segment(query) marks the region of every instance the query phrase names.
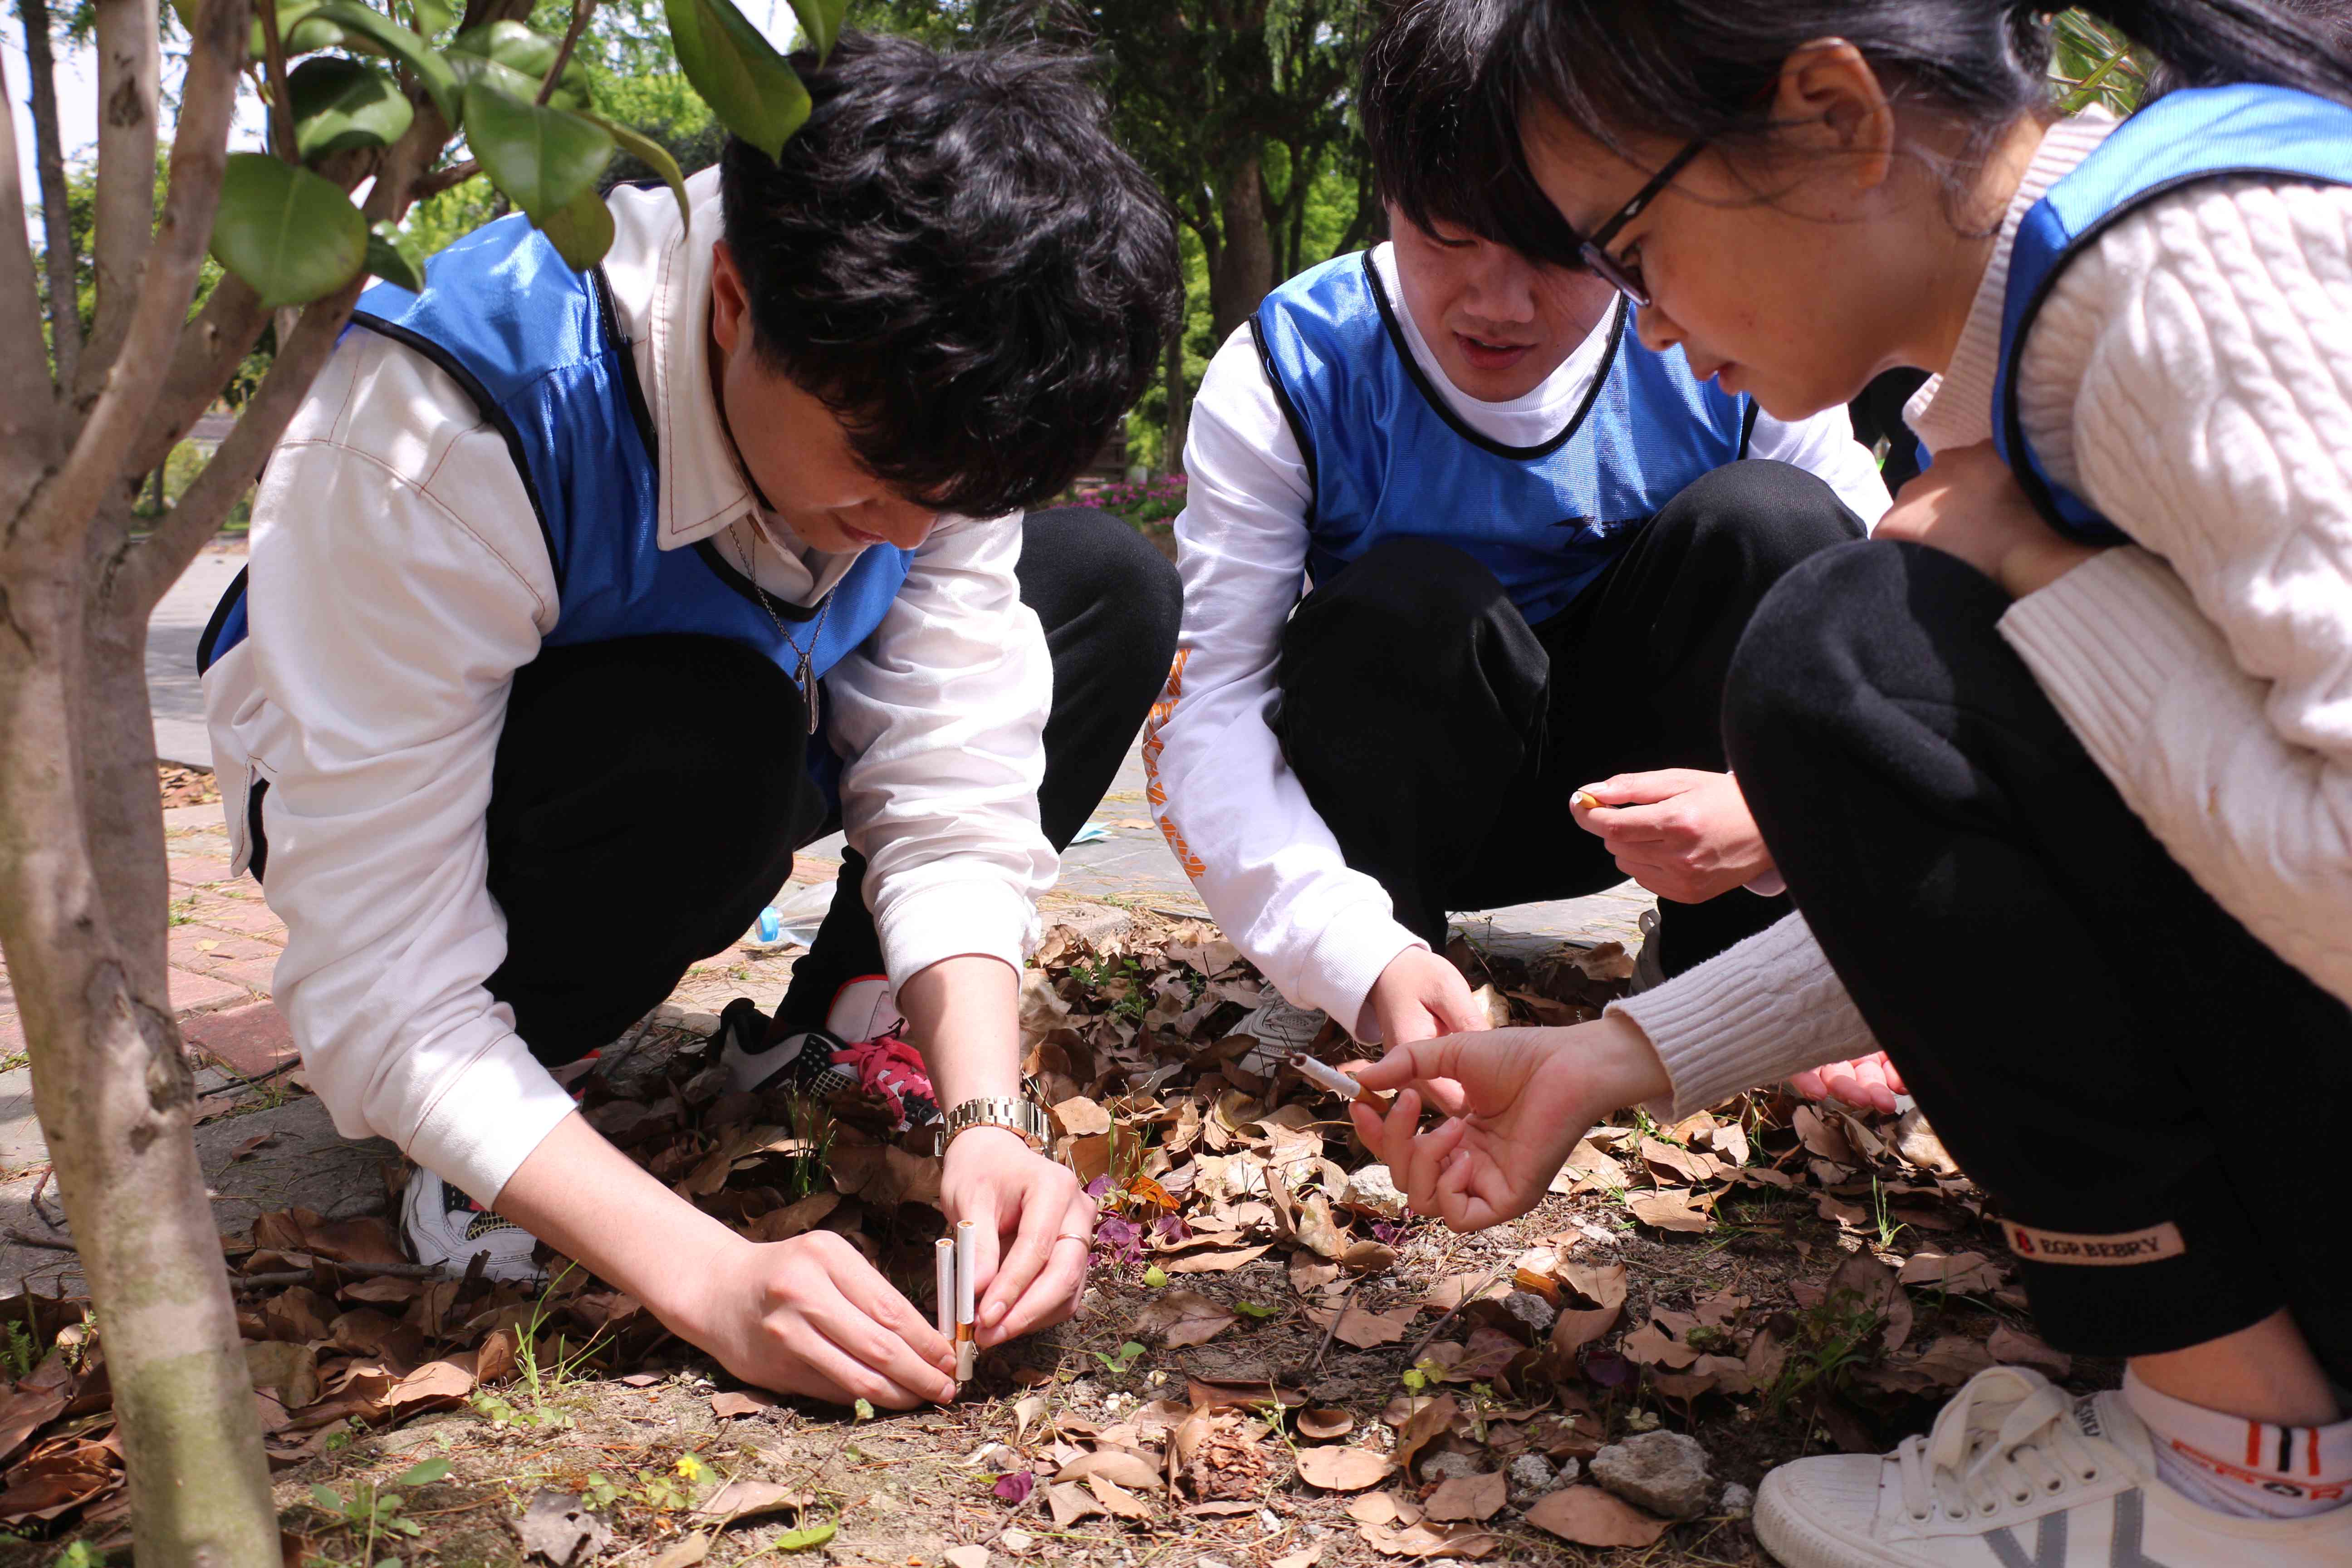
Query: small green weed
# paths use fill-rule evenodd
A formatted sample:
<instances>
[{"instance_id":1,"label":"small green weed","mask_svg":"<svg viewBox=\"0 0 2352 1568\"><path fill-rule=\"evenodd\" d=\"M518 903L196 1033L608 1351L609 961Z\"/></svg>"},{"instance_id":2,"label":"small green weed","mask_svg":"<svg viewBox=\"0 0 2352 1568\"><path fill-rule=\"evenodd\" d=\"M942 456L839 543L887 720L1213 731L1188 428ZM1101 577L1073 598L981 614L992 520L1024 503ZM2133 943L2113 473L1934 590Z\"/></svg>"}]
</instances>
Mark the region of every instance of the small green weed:
<instances>
[{"instance_id":1,"label":"small green weed","mask_svg":"<svg viewBox=\"0 0 2352 1568\"><path fill-rule=\"evenodd\" d=\"M1811 1392L1816 1397L1842 1384L1853 1367L1867 1363L1875 1354L1873 1341L1883 1317L1855 1290L1848 1288L1834 1291L1820 1304L1796 1314L1797 1334L1768 1401L1771 1414L1777 1418L1792 1401Z\"/></svg>"},{"instance_id":2,"label":"small green weed","mask_svg":"<svg viewBox=\"0 0 2352 1568\"><path fill-rule=\"evenodd\" d=\"M1885 1194L1878 1179L1874 1175L1872 1180L1874 1218L1879 1247L1883 1250L1891 1248L1895 1238L1910 1226L1903 1223L1891 1220Z\"/></svg>"},{"instance_id":3,"label":"small green weed","mask_svg":"<svg viewBox=\"0 0 2352 1568\"><path fill-rule=\"evenodd\" d=\"M423 1486L444 1479L449 1468L449 1460L437 1456L422 1462L386 1483L359 1482L348 1497L320 1483L311 1486L311 1504L329 1518L331 1526L347 1530L362 1544L357 1563L383 1568L385 1562L397 1563L397 1559L378 1560L375 1554L378 1539L420 1536L423 1527L400 1514L405 1500L401 1492L386 1489Z\"/></svg>"},{"instance_id":4,"label":"small green weed","mask_svg":"<svg viewBox=\"0 0 2352 1568\"><path fill-rule=\"evenodd\" d=\"M1099 1352L1090 1352L1111 1373L1123 1375L1131 1368L1136 1361L1146 1353L1146 1346L1132 1341L1121 1343L1115 1356Z\"/></svg>"},{"instance_id":5,"label":"small green weed","mask_svg":"<svg viewBox=\"0 0 2352 1568\"><path fill-rule=\"evenodd\" d=\"M5 1344L0 1344L0 1354L12 1379L23 1379L32 1372L41 1359L43 1347L25 1327L11 1321L5 1325Z\"/></svg>"},{"instance_id":6,"label":"small green weed","mask_svg":"<svg viewBox=\"0 0 2352 1568\"><path fill-rule=\"evenodd\" d=\"M1114 959L1108 957L1094 963L1081 963L1072 964L1070 972L1085 988L1109 1003L1112 1014L1139 1024L1149 1011L1150 1000L1143 988L1143 973L1139 962L1132 956Z\"/></svg>"},{"instance_id":7,"label":"small green weed","mask_svg":"<svg viewBox=\"0 0 2352 1568\"><path fill-rule=\"evenodd\" d=\"M795 1091L787 1101L786 1112L792 1132L805 1147L782 1160L778 1186L789 1202L797 1202L819 1191L831 1191L830 1155L837 1130L829 1105L815 1097Z\"/></svg>"},{"instance_id":8,"label":"small green weed","mask_svg":"<svg viewBox=\"0 0 2352 1568\"><path fill-rule=\"evenodd\" d=\"M106 1555L90 1545L88 1541L79 1538L68 1543L53 1563L52 1568L102 1568Z\"/></svg>"}]
</instances>

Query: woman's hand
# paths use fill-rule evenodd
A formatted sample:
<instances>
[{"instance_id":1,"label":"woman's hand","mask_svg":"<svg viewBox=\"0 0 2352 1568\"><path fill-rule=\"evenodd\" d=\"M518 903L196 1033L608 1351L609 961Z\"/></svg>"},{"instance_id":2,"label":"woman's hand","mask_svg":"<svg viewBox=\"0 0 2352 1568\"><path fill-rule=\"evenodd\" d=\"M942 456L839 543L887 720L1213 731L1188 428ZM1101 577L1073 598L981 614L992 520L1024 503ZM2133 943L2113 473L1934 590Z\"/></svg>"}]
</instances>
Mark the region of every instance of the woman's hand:
<instances>
[{"instance_id":1,"label":"woman's hand","mask_svg":"<svg viewBox=\"0 0 2352 1568\"><path fill-rule=\"evenodd\" d=\"M943 1163L942 1204L950 1224L968 1219L975 1222L977 1339L983 1345L994 1345L1073 1316L1083 1290L1097 1206L1066 1166L1031 1150L1021 1137L1000 1127L980 1126L965 1131L950 1144Z\"/></svg>"},{"instance_id":2,"label":"woman's hand","mask_svg":"<svg viewBox=\"0 0 2352 1568\"><path fill-rule=\"evenodd\" d=\"M1957 556L1998 583L2014 597L2024 597L2101 552L2101 549L2067 540L2048 526L2017 482L2013 473L1990 442L1936 453L1933 465L1906 485L1873 532L1873 537L1924 543Z\"/></svg>"},{"instance_id":3,"label":"woman's hand","mask_svg":"<svg viewBox=\"0 0 2352 1568\"><path fill-rule=\"evenodd\" d=\"M1614 1016L1567 1028L1505 1028L1412 1043L1355 1071L1366 1087L1383 1090L1420 1080L1444 1079L1461 1086L1465 1110L1427 1133L1415 1131L1423 1103L1417 1091L1404 1088L1385 1121L1360 1101L1350 1110L1359 1136L1386 1163L1414 1211L1443 1220L1456 1232L1481 1229L1527 1212L1538 1202L1582 1134L1603 1114L1670 1093L1671 1082L1646 1037L1629 1020Z\"/></svg>"},{"instance_id":4,"label":"woman's hand","mask_svg":"<svg viewBox=\"0 0 2352 1568\"><path fill-rule=\"evenodd\" d=\"M1907 1092L1902 1076L1883 1051L1850 1060L1833 1062L1797 1074L1790 1080L1790 1087L1801 1097L1813 1100L1835 1100L1854 1107L1892 1114L1897 1110L1896 1097Z\"/></svg>"},{"instance_id":5,"label":"woman's hand","mask_svg":"<svg viewBox=\"0 0 2352 1568\"><path fill-rule=\"evenodd\" d=\"M905 1408L954 1397L954 1348L853 1246L835 1232L815 1231L780 1243L741 1243L722 1252L693 1285L700 1300L668 1321L684 1336L713 1355L735 1376L756 1386L849 1405L861 1398L878 1407Z\"/></svg>"},{"instance_id":6,"label":"woman's hand","mask_svg":"<svg viewBox=\"0 0 2352 1568\"><path fill-rule=\"evenodd\" d=\"M1601 803L1596 807L1571 796L1570 812L1579 826L1602 837L1621 870L1654 894L1679 902L1700 903L1742 887L1773 870L1773 862L1735 779L1728 773L1671 769L1618 775L1577 792Z\"/></svg>"}]
</instances>

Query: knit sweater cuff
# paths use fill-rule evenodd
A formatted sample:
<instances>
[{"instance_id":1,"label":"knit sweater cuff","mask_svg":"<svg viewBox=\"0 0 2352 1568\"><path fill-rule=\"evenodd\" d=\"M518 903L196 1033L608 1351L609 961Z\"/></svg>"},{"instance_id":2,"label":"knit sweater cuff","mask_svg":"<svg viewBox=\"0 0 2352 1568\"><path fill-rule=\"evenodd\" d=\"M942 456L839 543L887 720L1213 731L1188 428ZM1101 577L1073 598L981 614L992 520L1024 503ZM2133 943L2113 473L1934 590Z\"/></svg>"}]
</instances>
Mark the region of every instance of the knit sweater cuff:
<instances>
[{"instance_id":1,"label":"knit sweater cuff","mask_svg":"<svg viewBox=\"0 0 2352 1568\"><path fill-rule=\"evenodd\" d=\"M1611 1005L1607 1012L1629 1018L1645 1032L1672 1083L1671 1104L1655 1113L1675 1121L1744 1090L1828 1061L1848 1058L1877 1049L1874 1040L1801 915L1791 915L1663 985Z\"/></svg>"},{"instance_id":2,"label":"knit sweater cuff","mask_svg":"<svg viewBox=\"0 0 2352 1568\"><path fill-rule=\"evenodd\" d=\"M2138 755L2156 710L2189 671L2234 668L2219 635L2199 612L2181 581L2166 564L2142 549L2127 546L2110 549L2016 603L2002 616L1999 627L2091 754L2114 777L2124 760Z\"/></svg>"}]
</instances>

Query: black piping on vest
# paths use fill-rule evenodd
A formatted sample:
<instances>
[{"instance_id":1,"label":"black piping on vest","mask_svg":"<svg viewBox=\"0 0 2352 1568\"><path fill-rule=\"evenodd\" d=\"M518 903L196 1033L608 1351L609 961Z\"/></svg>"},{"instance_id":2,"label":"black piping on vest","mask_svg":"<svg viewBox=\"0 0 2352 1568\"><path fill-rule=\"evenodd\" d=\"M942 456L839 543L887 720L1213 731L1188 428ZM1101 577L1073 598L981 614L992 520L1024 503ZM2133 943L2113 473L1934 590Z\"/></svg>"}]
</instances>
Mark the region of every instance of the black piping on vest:
<instances>
[{"instance_id":1,"label":"black piping on vest","mask_svg":"<svg viewBox=\"0 0 2352 1568\"><path fill-rule=\"evenodd\" d=\"M246 595L249 567L240 568L235 579L215 605L201 636L197 650L197 670L201 679L214 661L216 644L231 611Z\"/></svg>"},{"instance_id":2,"label":"black piping on vest","mask_svg":"<svg viewBox=\"0 0 2352 1568\"><path fill-rule=\"evenodd\" d=\"M1737 458L1743 461L1748 457L1753 435L1760 412L1760 405L1751 397L1747 399L1747 407L1743 416L1740 440Z\"/></svg>"},{"instance_id":3,"label":"black piping on vest","mask_svg":"<svg viewBox=\"0 0 2352 1568\"><path fill-rule=\"evenodd\" d=\"M1301 452L1308 475L1310 493L1317 489L1317 461L1314 445L1303 420L1276 369L1258 314L1254 311L1248 321L1248 327L1260 361L1262 371Z\"/></svg>"},{"instance_id":4,"label":"black piping on vest","mask_svg":"<svg viewBox=\"0 0 2352 1568\"><path fill-rule=\"evenodd\" d=\"M1363 253L1362 268L1394 350L1412 382L1428 404L1455 433L1480 448L1507 458L1528 460L1548 457L1576 435L1596 402L1603 384L1614 371L1624 331L1627 313L1622 297L1618 300L1606 349L1585 396L1565 426L1553 438L1531 447L1512 447L1488 438L1464 422L1429 381L1412 353L1394 308L1385 293L1368 250Z\"/></svg>"}]
</instances>

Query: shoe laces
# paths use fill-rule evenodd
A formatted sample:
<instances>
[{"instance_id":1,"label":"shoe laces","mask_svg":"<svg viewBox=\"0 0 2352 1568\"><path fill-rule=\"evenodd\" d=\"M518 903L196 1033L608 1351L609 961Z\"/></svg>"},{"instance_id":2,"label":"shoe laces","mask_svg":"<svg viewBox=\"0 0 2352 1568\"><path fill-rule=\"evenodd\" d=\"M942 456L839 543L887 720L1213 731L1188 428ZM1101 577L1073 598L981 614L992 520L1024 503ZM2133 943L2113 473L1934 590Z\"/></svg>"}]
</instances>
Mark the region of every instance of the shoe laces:
<instances>
[{"instance_id":1,"label":"shoe laces","mask_svg":"<svg viewBox=\"0 0 2352 1568\"><path fill-rule=\"evenodd\" d=\"M895 1103L900 1102L900 1089L919 1084L929 1087L928 1069L919 1054L894 1031L853 1044L831 1053L832 1064L856 1071L863 1087L884 1094Z\"/></svg>"},{"instance_id":2,"label":"shoe laces","mask_svg":"<svg viewBox=\"0 0 2352 1568\"><path fill-rule=\"evenodd\" d=\"M2037 1373L2002 1366L1979 1373L1943 1408L1927 1436L1908 1436L1896 1451L1905 1505L1914 1522L1923 1522L1938 1513L1953 1519L1995 1514L2006 1504L2024 1505L2039 1495L2056 1495L2074 1484L2095 1482L2109 1455L2076 1424L2071 1397Z\"/></svg>"}]
</instances>

